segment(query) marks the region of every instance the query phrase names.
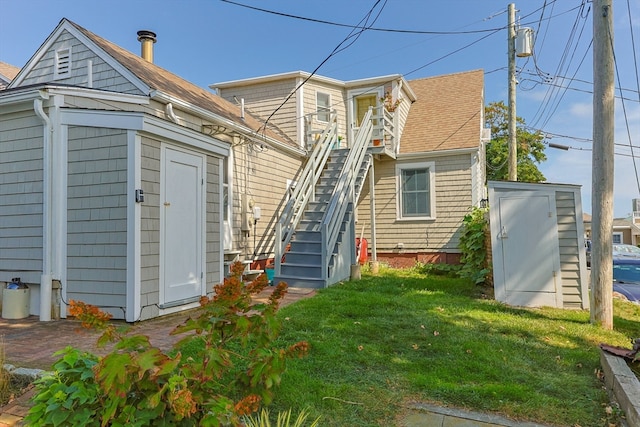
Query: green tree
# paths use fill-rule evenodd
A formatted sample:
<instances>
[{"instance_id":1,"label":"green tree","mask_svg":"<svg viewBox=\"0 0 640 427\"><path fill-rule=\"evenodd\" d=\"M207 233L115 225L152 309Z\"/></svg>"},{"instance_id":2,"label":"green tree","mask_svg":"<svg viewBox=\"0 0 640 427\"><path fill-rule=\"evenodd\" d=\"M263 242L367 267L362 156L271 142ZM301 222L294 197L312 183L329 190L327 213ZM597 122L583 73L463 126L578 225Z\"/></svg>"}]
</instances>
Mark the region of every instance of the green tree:
<instances>
[{"instance_id":1,"label":"green tree","mask_svg":"<svg viewBox=\"0 0 640 427\"><path fill-rule=\"evenodd\" d=\"M487 125L491 130L491 139L486 148L487 180L508 180L508 107L501 101L491 103L485 107L485 120ZM517 116L516 121L517 163L517 177L520 182L541 182L547 180L537 166L546 159L544 137L541 131L530 132L525 129L525 120Z\"/></svg>"}]
</instances>

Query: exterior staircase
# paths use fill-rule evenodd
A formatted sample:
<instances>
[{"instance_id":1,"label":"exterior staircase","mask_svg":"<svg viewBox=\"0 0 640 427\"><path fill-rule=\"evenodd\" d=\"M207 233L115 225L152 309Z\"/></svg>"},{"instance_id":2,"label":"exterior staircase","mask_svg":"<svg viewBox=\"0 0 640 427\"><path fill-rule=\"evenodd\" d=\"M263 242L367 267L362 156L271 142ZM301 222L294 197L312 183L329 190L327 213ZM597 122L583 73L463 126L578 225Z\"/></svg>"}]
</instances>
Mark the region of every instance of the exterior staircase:
<instances>
[{"instance_id":1,"label":"exterior staircase","mask_svg":"<svg viewBox=\"0 0 640 427\"><path fill-rule=\"evenodd\" d=\"M373 160L367 149L373 129L369 111L356 137L353 145L345 149L332 149L336 144L337 139L334 121L330 122L316 144L291 198L285 207L276 228L274 284L283 281L292 287L313 288L323 288L350 277L351 265L356 264L355 229L355 206Z\"/></svg>"}]
</instances>

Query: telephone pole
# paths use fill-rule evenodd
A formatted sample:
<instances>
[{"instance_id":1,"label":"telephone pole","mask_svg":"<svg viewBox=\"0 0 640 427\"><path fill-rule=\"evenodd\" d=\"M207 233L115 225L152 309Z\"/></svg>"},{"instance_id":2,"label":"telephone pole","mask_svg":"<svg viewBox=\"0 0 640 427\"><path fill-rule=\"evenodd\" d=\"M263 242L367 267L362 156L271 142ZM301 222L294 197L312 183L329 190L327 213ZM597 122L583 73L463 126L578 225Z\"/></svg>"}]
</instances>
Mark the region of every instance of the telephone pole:
<instances>
[{"instance_id":1,"label":"telephone pole","mask_svg":"<svg viewBox=\"0 0 640 427\"><path fill-rule=\"evenodd\" d=\"M615 92L613 49L613 0L593 0L593 64L594 84L593 107L592 196L592 252L591 275L591 322L609 330L613 328L612 285L613 276L612 253L614 161L614 90Z\"/></svg>"},{"instance_id":2,"label":"telephone pole","mask_svg":"<svg viewBox=\"0 0 640 427\"><path fill-rule=\"evenodd\" d=\"M508 5L508 181L517 181L517 152L516 129L516 68L515 45L516 34L515 21L515 4L512 3Z\"/></svg>"}]
</instances>

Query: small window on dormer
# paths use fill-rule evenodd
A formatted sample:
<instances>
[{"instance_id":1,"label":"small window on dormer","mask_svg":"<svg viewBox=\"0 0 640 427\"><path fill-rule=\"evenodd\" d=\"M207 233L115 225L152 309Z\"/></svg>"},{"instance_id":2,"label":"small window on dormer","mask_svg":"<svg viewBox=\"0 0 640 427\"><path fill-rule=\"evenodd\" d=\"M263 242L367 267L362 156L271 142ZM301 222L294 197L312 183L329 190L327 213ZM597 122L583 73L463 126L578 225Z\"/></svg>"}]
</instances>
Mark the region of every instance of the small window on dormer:
<instances>
[{"instance_id":1,"label":"small window on dormer","mask_svg":"<svg viewBox=\"0 0 640 427\"><path fill-rule=\"evenodd\" d=\"M55 60L55 69L54 78L63 78L69 76L71 68L71 48L64 48L56 51Z\"/></svg>"}]
</instances>

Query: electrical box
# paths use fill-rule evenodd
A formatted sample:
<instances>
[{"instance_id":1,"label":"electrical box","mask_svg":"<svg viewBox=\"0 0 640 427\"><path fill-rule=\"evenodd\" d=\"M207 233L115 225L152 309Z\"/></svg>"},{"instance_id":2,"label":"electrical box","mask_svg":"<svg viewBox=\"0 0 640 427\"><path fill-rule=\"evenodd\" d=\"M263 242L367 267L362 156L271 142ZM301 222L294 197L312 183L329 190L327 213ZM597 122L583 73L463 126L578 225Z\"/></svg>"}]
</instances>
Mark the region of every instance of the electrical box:
<instances>
[{"instance_id":1,"label":"electrical box","mask_svg":"<svg viewBox=\"0 0 640 427\"><path fill-rule=\"evenodd\" d=\"M256 206L256 207L253 208L253 213L254 221L257 221L261 219L261 208Z\"/></svg>"}]
</instances>

